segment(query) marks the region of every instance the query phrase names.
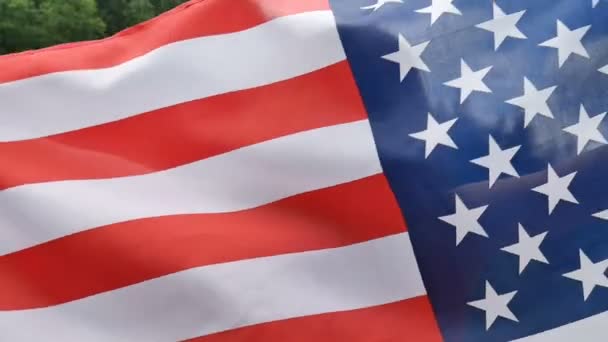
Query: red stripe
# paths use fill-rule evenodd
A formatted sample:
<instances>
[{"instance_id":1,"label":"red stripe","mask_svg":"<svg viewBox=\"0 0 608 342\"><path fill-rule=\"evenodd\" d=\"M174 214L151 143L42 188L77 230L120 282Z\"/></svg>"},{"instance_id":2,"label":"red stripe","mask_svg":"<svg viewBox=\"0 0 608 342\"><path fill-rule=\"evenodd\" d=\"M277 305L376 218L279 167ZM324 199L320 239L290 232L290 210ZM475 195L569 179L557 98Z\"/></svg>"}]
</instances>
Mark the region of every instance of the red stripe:
<instances>
[{"instance_id":1,"label":"red stripe","mask_svg":"<svg viewBox=\"0 0 608 342\"><path fill-rule=\"evenodd\" d=\"M188 342L232 342L236 341L259 342L342 342L438 342L443 341L427 296L423 296L389 304L363 309L323 314L267 323L246 327L188 340Z\"/></svg>"},{"instance_id":2,"label":"red stripe","mask_svg":"<svg viewBox=\"0 0 608 342\"><path fill-rule=\"evenodd\" d=\"M337 64L300 77L266 86L222 95L169 107L115 122L80 130L43 138L21 141L0 143L0 189L31 183L72 179L93 179L142 174L162 170L216 155L244 146L300 131L359 120L367 117L347 62Z\"/></svg>"},{"instance_id":3,"label":"red stripe","mask_svg":"<svg viewBox=\"0 0 608 342\"><path fill-rule=\"evenodd\" d=\"M247 29L277 17L309 11L329 9L328 0L287 1L283 0L194 0L156 18L128 29L112 37L102 40L67 44L45 49L0 57L0 83L55 72L71 70L104 68L116 65L142 55L162 46L173 42L203 36L234 32Z\"/></svg>"},{"instance_id":4,"label":"red stripe","mask_svg":"<svg viewBox=\"0 0 608 342\"><path fill-rule=\"evenodd\" d=\"M257 208L233 213L190 215L150 218L111 225L76 234L4 256L0 258L0 310L22 309L49 306L130 285L146 280L194 267L257 257L343 246L405 231L405 224L384 175L377 175L357 181L299 195Z\"/></svg>"}]
</instances>

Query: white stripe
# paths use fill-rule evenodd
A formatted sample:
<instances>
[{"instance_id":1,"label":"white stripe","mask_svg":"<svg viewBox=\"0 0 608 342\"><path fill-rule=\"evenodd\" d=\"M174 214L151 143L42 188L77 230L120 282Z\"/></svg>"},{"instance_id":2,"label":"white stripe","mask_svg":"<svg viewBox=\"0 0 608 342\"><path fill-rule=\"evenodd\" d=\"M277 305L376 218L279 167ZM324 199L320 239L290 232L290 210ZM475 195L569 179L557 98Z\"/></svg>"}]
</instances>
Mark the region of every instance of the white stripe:
<instances>
[{"instance_id":1,"label":"white stripe","mask_svg":"<svg viewBox=\"0 0 608 342\"><path fill-rule=\"evenodd\" d=\"M142 218L182 214L228 212L252 208L290 196L364 178L382 172L368 120L354 122L311 130L267 141L172 169L144 175L108 179L63 181L25 185L0 191L0 254L4 254L95 227Z\"/></svg>"},{"instance_id":2,"label":"white stripe","mask_svg":"<svg viewBox=\"0 0 608 342\"><path fill-rule=\"evenodd\" d=\"M608 338L607 332L608 320L608 311L588 318L581 320L550 330L516 340L522 342L570 342L574 341L591 342L606 342Z\"/></svg>"},{"instance_id":3,"label":"white stripe","mask_svg":"<svg viewBox=\"0 0 608 342\"><path fill-rule=\"evenodd\" d=\"M403 233L346 247L253 259L196 268L155 279L124 288L56 306L39 309L0 312L0 330L4 341L64 341L91 342L176 341L260 323L323 313L350 310L384 304L423 295L425 291L417 267L408 234Z\"/></svg>"},{"instance_id":4,"label":"white stripe","mask_svg":"<svg viewBox=\"0 0 608 342\"><path fill-rule=\"evenodd\" d=\"M337 31L334 17L330 11L316 11L281 17L247 30L235 33L199 38L170 44L120 65L105 69L72 71L50 74L0 85L0 141L11 141L42 137L118 120L159 108L223 93L255 87L295 77L344 60L345 56Z\"/></svg>"}]
</instances>

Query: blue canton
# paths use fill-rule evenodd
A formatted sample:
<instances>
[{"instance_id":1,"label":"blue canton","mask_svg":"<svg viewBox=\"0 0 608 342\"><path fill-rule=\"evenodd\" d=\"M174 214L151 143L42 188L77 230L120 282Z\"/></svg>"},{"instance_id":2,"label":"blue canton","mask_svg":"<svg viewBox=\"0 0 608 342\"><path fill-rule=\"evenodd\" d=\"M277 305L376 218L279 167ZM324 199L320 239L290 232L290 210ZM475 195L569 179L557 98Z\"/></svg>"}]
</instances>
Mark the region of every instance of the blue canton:
<instances>
[{"instance_id":1,"label":"blue canton","mask_svg":"<svg viewBox=\"0 0 608 342\"><path fill-rule=\"evenodd\" d=\"M369 115L382 164L405 216L425 284L446 341L507 341L543 332L608 311L608 120L605 116L608 109L608 1L597 0L422 0L331 0L331 4L349 61Z\"/></svg>"}]
</instances>

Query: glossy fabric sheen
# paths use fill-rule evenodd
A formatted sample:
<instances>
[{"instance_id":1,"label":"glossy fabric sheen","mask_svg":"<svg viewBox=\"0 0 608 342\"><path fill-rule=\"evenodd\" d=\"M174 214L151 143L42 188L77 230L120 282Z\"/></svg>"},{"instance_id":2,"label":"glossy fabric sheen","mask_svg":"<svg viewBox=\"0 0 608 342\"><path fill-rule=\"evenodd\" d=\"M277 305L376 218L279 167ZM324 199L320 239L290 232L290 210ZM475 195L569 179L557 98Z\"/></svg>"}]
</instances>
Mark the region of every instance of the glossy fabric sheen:
<instances>
[{"instance_id":1,"label":"glossy fabric sheen","mask_svg":"<svg viewBox=\"0 0 608 342\"><path fill-rule=\"evenodd\" d=\"M81 180L52 182L20 186L0 192L1 221L6 236L0 243L0 254L5 254L99 226L149 217L197 213L222 213L252 208L298 194L344 183L381 173L381 169L367 119L356 122L326 127L299 133L248 146L234 151L171 169L145 175L96 180ZM46 202L45 211L25 203L42 200ZM265 163L251 162L264 159Z\"/></svg>"},{"instance_id":2,"label":"glossy fabric sheen","mask_svg":"<svg viewBox=\"0 0 608 342\"><path fill-rule=\"evenodd\" d=\"M562 276L579 268L579 250L583 250L593 263L608 259L608 221L592 215L608 208L608 146L593 140L577 155L577 137L562 129L578 123L581 103L591 118L608 110L608 76L598 70L608 64L608 3L600 0L595 9L591 0L517 0L496 2L507 15L526 10L517 26L528 39L507 37L495 51L494 33L475 26L493 18L492 1L478 0L431 1L435 5L452 3L461 14L442 13L431 26L431 15L420 10L432 5L430 0L415 0L387 3L376 11L360 9L375 2L364 0L349 1L333 0L331 4L346 52L367 109L384 170L403 210L428 292L446 341L507 341L549 330L608 311L608 288L597 285L585 301L581 282ZM489 134L502 149L522 145L511 161L520 177L502 174L490 189L488 185L488 170L470 161L488 154ZM523 95L525 76L539 89L557 86L547 103L554 118L538 115L524 128L524 109L506 102ZM469 209L487 206L479 221L489 237L468 233L457 246L454 227L439 218L455 213L455 193ZM556 36L558 19L571 30L592 25L581 41L590 58L572 53L559 68L558 49L539 45ZM549 263L532 260L520 275L517 256L500 249L518 242L518 223L523 225L531 236L548 232L540 248ZM518 322L499 316L486 331L486 312L466 304L485 297L485 281L490 282L498 294L518 291L508 305ZM549 215L547 196L531 190L546 183L549 162L560 178L577 171L569 189L579 204L561 200ZM421 57L430 72L413 67L400 83L399 65L382 57L398 50L398 34L402 34L412 47L429 41ZM425 142L409 135L426 129L429 112L440 124L457 118L449 132L457 148L439 144L425 159ZM461 90L444 84L460 77L463 59L473 71L492 67L482 81L492 92L474 91L461 103ZM605 314L574 330L581 341L607 340ZM551 332L551 338L536 337L530 341L571 341L569 330ZM597 129L608 138L608 120L603 120Z\"/></svg>"},{"instance_id":3,"label":"glossy fabric sheen","mask_svg":"<svg viewBox=\"0 0 608 342\"><path fill-rule=\"evenodd\" d=\"M338 33L335 20L326 0L299 2L279 0L192 0L159 17L104 40L70 44L0 58L0 168L0 341L167 341L248 334L248 341L293 341L327 332L323 337L345 341L371 323L358 340L390 339L441 340L401 213L381 167L372 131ZM284 337L285 326L294 328Z\"/></svg>"}]
</instances>

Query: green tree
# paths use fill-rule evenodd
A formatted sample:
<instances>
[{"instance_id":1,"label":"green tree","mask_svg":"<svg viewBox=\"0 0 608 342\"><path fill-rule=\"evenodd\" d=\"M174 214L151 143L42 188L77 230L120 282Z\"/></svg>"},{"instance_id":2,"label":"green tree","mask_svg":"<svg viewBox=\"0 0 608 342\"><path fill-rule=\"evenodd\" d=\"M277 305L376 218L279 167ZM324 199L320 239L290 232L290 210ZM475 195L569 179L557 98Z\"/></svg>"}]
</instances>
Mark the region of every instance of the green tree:
<instances>
[{"instance_id":1,"label":"green tree","mask_svg":"<svg viewBox=\"0 0 608 342\"><path fill-rule=\"evenodd\" d=\"M98 0L98 3L101 16L106 24L106 34L111 35L119 31L143 21L147 20L176 6L188 0Z\"/></svg>"},{"instance_id":2,"label":"green tree","mask_svg":"<svg viewBox=\"0 0 608 342\"><path fill-rule=\"evenodd\" d=\"M38 8L33 0L0 0L0 54L18 51L46 46L45 38L46 34L41 26L42 22Z\"/></svg>"},{"instance_id":3,"label":"green tree","mask_svg":"<svg viewBox=\"0 0 608 342\"><path fill-rule=\"evenodd\" d=\"M73 41L97 39L103 37L105 33L106 27L104 22L99 15L96 0L41 0L39 8L42 21L42 26L45 28L46 36L45 44L50 45Z\"/></svg>"},{"instance_id":4,"label":"green tree","mask_svg":"<svg viewBox=\"0 0 608 342\"><path fill-rule=\"evenodd\" d=\"M106 34L113 34L127 27L126 20L124 13L125 9L127 6L128 0L104 0L102 1L98 1L98 3L100 14L106 25Z\"/></svg>"},{"instance_id":5,"label":"green tree","mask_svg":"<svg viewBox=\"0 0 608 342\"><path fill-rule=\"evenodd\" d=\"M150 0L156 11L156 15L164 12L175 7L180 4L185 2L188 0Z\"/></svg>"},{"instance_id":6,"label":"green tree","mask_svg":"<svg viewBox=\"0 0 608 342\"><path fill-rule=\"evenodd\" d=\"M143 21L147 20L188 0L0 0L0 54L40 48L52 45L69 42L95 39L110 35Z\"/></svg>"},{"instance_id":7,"label":"green tree","mask_svg":"<svg viewBox=\"0 0 608 342\"><path fill-rule=\"evenodd\" d=\"M156 14L154 6L150 2L149 0L130 0L127 5L124 11L125 17L125 22L127 27L131 26L154 17Z\"/></svg>"},{"instance_id":8,"label":"green tree","mask_svg":"<svg viewBox=\"0 0 608 342\"><path fill-rule=\"evenodd\" d=\"M35 49L66 42L95 39L105 36L105 24L99 16L96 0L0 0L0 53L16 52L31 49Z\"/></svg>"}]
</instances>

